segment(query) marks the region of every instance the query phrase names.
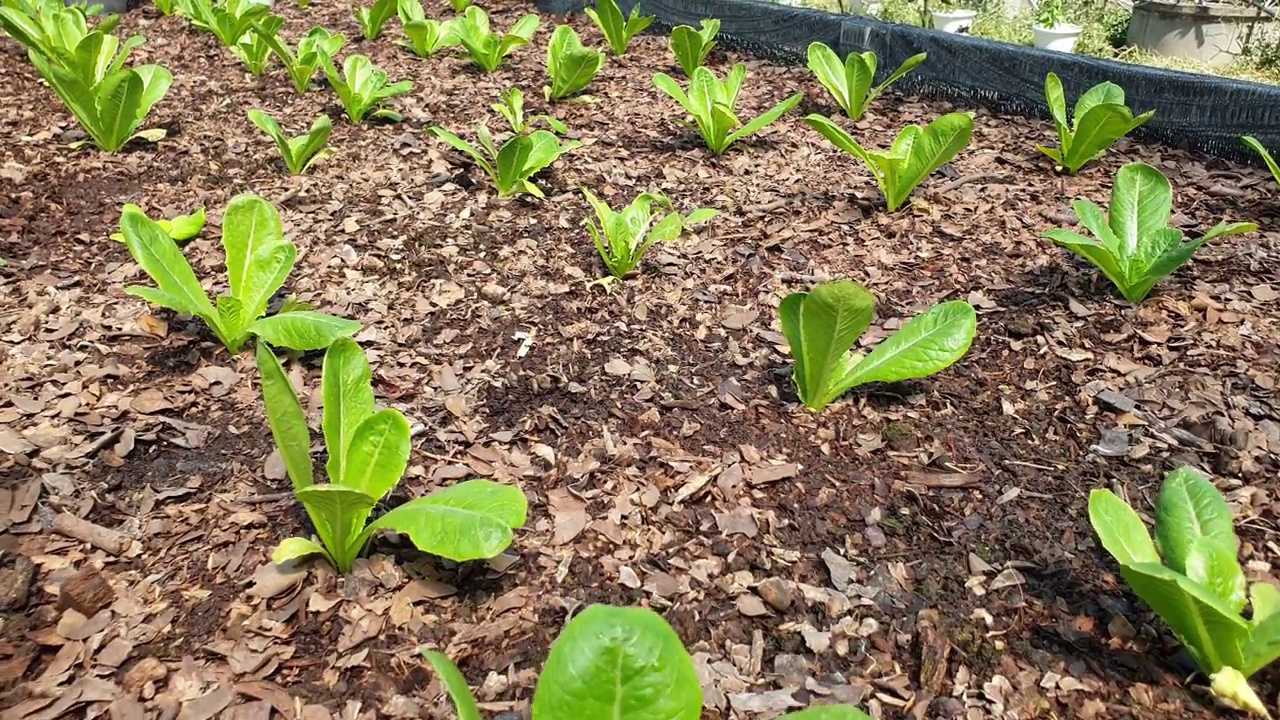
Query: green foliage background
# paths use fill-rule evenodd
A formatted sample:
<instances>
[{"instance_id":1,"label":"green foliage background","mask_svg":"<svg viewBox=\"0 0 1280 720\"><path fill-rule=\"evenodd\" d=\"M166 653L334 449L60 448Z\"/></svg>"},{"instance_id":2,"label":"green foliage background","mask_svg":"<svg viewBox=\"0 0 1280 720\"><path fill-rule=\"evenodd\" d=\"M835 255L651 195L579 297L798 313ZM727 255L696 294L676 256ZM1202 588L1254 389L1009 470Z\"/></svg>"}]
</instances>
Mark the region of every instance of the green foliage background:
<instances>
[{"instance_id":1,"label":"green foliage background","mask_svg":"<svg viewBox=\"0 0 1280 720\"><path fill-rule=\"evenodd\" d=\"M1079 53L1174 69L1210 73L1258 81L1280 84L1280 27L1252 38L1246 47L1246 55L1227 67L1210 69L1191 61L1156 56L1124 45L1131 13L1113 0L1077 0L1066 4L1067 20L1085 29L1075 50ZM1027 1L1025 9L1011 14L1006 0L956 0L955 4L977 10L979 14L972 29L976 36L1028 46L1032 44L1034 13ZM925 0L884 0L877 17L887 21L927 27L931 22ZM852 0L793 0L792 4L835 12L848 12ZM928 8L942 7L940 0L928 0Z\"/></svg>"}]
</instances>

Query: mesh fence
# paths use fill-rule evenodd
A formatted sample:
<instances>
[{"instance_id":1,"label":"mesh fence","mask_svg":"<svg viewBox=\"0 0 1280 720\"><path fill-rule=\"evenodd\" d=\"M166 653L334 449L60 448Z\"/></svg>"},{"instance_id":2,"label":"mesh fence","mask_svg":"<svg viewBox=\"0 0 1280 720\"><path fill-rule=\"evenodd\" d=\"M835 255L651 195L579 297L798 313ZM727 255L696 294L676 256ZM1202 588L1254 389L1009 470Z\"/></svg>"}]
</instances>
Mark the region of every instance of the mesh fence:
<instances>
[{"instance_id":1,"label":"mesh fence","mask_svg":"<svg viewBox=\"0 0 1280 720\"><path fill-rule=\"evenodd\" d=\"M1155 116L1133 134L1139 138L1193 149L1229 159L1257 164L1259 159L1240 142L1241 135L1253 135L1269 148L1280 149L1280 87L1013 45L970 36L882 22L863 16L838 14L753 0L642 0L642 12L658 18L650 30L662 32L682 23L696 26L704 17L721 19L720 41L725 45L782 64L804 64L806 46L820 40L840 53L874 51L880 59L878 72L882 77L914 54L926 52L930 59L893 86L899 92L949 100L1003 112L1048 119L1049 113L1043 93L1045 75L1052 70L1062 80L1069 102L1095 84L1109 80L1125 88L1128 105L1137 113L1155 109ZM539 10L557 14L580 12L587 3L582 0L537 0ZM638 0L618 0L623 11L628 13Z\"/></svg>"}]
</instances>

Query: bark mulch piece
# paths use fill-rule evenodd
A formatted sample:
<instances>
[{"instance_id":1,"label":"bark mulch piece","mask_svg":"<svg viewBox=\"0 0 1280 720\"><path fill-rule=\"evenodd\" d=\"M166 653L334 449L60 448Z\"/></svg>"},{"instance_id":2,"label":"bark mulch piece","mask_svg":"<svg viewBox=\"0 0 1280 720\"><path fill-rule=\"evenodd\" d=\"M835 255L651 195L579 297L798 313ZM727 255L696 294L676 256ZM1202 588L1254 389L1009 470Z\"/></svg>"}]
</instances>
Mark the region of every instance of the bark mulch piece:
<instances>
[{"instance_id":1,"label":"bark mulch piece","mask_svg":"<svg viewBox=\"0 0 1280 720\"><path fill-rule=\"evenodd\" d=\"M719 158L710 158L649 78L674 66L662 37L640 37L625 58L610 58L585 99L545 107L544 46L557 18L544 17L535 43L494 75L481 75L457 52L422 61L397 48L395 26L379 42L349 44L416 89L393 102L404 123L347 125L327 89L296 96L282 71L253 79L210 37L146 9L125 17L120 33L147 35L137 59L171 67L175 86L151 117L170 137L111 156L66 146L83 135L9 41L0 60L0 301L0 669L7 718L298 718L447 717L440 687L414 653L424 643L455 657L489 713L526 710L547 648L570 613L592 602L647 605L665 613L703 671L709 717L756 716L827 698L859 703L883 718L1210 718L1220 712L1163 626L1131 596L1093 539L1084 510L1089 489L1115 486L1145 508L1165 470L1184 461L1213 471L1239 514L1249 574L1271 575L1280 418L1276 396L1280 239L1276 187L1262 172L1172 149L1125 142L1079 177L1058 177L1031 144L1052 139L1046 124L979 112L973 145L921 188L909 210L884 214L867 173L808 129L796 112ZM402 497L476 475L522 485L531 500L530 523L503 557L457 568L385 537L345 580L323 566L287 572L268 563L275 542L306 527L266 433L251 355L229 357L201 326L122 293L143 276L110 234L126 201L162 217L208 206L211 226L184 250L202 277L223 281L217 219L231 196L251 190L275 202L302 257L286 289L325 310L361 320L380 400L404 411L415 427L415 452ZM796 406L775 309L783 296L831 276L862 281L879 299L869 343L941 299L965 298L979 309L980 333L967 359L934 378L857 392L816 417ZM1105 202L1115 170L1134 159L1157 164L1176 187L1176 225L1201 232L1222 218L1257 220L1263 232L1208 245L1137 308L1121 302L1091 269L1039 237L1067 219L1072 197ZM549 198L501 200L472 164L424 132L437 122L465 136L509 84L522 87L533 112L554 112L584 145L536 179ZM617 205L647 189L724 213L695 234L653 250L638 275L607 290L591 283L603 270L580 223L587 211L578 184ZM337 156L304 178L287 178L271 145L244 117L258 106L298 133L321 111L334 115ZM810 111L832 111L807 71L749 60L741 110L753 114L800 89ZM943 103L887 96L856 127L867 143L886 145L900 127L954 109ZM359 37L345 5L282 6L290 39L317 23ZM289 366L300 386L318 384L318 355ZM504 28L527 8L498 1L493 22ZM1270 670L1256 684L1270 701L1280 688ZM710 64L721 72L739 58L717 49ZM572 20L588 43L601 39L585 19Z\"/></svg>"}]
</instances>

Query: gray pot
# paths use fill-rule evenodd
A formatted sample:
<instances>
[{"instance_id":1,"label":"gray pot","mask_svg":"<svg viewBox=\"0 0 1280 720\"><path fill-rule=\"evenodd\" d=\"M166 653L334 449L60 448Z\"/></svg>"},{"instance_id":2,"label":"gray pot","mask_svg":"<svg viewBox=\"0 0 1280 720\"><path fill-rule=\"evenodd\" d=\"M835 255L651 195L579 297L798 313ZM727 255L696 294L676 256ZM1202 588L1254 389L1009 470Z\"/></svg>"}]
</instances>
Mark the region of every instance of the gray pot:
<instances>
[{"instance_id":1,"label":"gray pot","mask_svg":"<svg viewBox=\"0 0 1280 720\"><path fill-rule=\"evenodd\" d=\"M128 0L88 0L87 5L101 5L103 9L101 14L122 14L128 10ZM86 4L86 0L65 0L65 5L70 6L77 4Z\"/></svg>"},{"instance_id":2,"label":"gray pot","mask_svg":"<svg viewBox=\"0 0 1280 720\"><path fill-rule=\"evenodd\" d=\"M1241 54L1247 39L1273 22L1270 16L1253 7L1209 2L1202 4L1164 0L1140 0L1134 4L1127 37L1128 44L1165 56L1185 58L1216 66L1228 64Z\"/></svg>"}]
</instances>

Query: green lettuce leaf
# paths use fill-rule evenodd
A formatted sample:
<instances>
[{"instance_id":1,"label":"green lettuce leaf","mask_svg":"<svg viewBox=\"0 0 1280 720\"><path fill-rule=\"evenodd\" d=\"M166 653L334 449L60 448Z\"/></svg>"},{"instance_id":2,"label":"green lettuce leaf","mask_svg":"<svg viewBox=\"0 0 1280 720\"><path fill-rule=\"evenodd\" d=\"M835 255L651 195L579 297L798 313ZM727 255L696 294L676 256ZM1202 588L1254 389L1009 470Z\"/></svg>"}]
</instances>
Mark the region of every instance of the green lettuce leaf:
<instances>
[{"instance_id":1,"label":"green lettuce leaf","mask_svg":"<svg viewBox=\"0 0 1280 720\"><path fill-rule=\"evenodd\" d=\"M950 301L936 306L911 320L850 369L849 374L841 380L841 385L851 387L872 382L895 382L932 375L950 366L966 354L976 333L976 311L965 301Z\"/></svg>"},{"instance_id":2,"label":"green lettuce leaf","mask_svg":"<svg viewBox=\"0 0 1280 720\"><path fill-rule=\"evenodd\" d=\"M465 678L452 661L448 657L437 651L424 649L420 652L440 677L446 690L454 704L459 720L482 720L482 716L472 693Z\"/></svg>"},{"instance_id":3,"label":"green lettuce leaf","mask_svg":"<svg viewBox=\"0 0 1280 720\"><path fill-rule=\"evenodd\" d=\"M519 488L486 480L469 480L398 506L369 525L363 536L364 542L379 530L388 529L407 535L419 549L457 562L492 558L504 550L512 543L512 528L523 527L527 512L527 500Z\"/></svg>"},{"instance_id":4,"label":"green lettuce leaf","mask_svg":"<svg viewBox=\"0 0 1280 720\"><path fill-rule=\"evenodd\" d=\"M199 316L217 331L217 314L190 265L172 239L159 225L147 217L141 209L133 205L125 205L120 222L120 230L130 254L143 270L156 284L156 288L132 286L126 288L126 292L179 312Z\"/></svg>"},{"instance_id":5,"label":"green lettuce leaf","mask_svg":"<svg viewBox=\"0 0 1280 720\"><path fill-rule=\"evenodd\" d=\"M354 321L314 311L293 311L257 319L245 331L259 337L273 345L302 351L327 349L337 339L352 336L361 329L361 325Z\"/></svg>"},{"instance_id":6,"label":"green lettuce leaf","mask_svg":"<svg viewBox=\"0 0 1280 720\"><path fill-rule=\"evenodd\" d=\"M580 613L569 622L553 644L535 690L533 704L533 720L599 720L603 718L626 718L630 720L697 720L701 717L702 691L692 660L675 632L659 614L647 609L593 605Z\"/></svg>"},{"instance_id":7,"label":"green lettuce leaf","mask_svg":"<svg viewBox=\"0 0 1280 720\"><path fill-rule=\"evenodd\" d=\"M314 482L310 450L311 440L303 409L281 364L270 347L265 343L258 342L254 349L262 385L262 393L268 424L277 448L295 491L312 486Z\"/></svg>"}]
</instances>

